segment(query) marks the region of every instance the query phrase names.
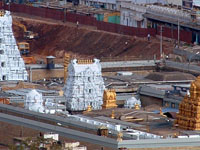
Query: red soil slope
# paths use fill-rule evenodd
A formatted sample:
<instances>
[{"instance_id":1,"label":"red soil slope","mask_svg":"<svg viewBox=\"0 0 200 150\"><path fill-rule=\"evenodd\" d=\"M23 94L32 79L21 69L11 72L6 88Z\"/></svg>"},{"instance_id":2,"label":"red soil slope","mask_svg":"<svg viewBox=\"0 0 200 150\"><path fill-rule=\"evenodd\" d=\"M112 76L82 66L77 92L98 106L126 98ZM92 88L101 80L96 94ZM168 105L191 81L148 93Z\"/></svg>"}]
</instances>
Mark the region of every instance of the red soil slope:
<instances>
[{"instance_id":1,"label":"red soil slope","mask_svg":"<svg viewBox=\"0 0 200 150\"><path fill-rule=\"evenodd\" d=\"M60 23L41 20L29 19L23 18L19 20L28 28L26 29L39 33L39 39L31 41L31 50L32 54L49 55L53 55L59 58L63 57L63 52L68 52L77 56L94 57L105 57L112 56L110 57L121 56L119 57L128 56L133 56L143 58L153 58L154 53L159 57L160 47L160 43L159 39L153 38L152 37L151 42L148 42L147 39L121 35L89 29L84 27L80 25L79 29L76 28L76 26ZM18 42L23 40L23 30L19 27L13 25L15 36ZM173 47L172 43L164 41L163 44L163 50L166 54L172 51L172 47ZM14 18L14 21L18 20L18 18Z\"/></svg>"}]
</instances>

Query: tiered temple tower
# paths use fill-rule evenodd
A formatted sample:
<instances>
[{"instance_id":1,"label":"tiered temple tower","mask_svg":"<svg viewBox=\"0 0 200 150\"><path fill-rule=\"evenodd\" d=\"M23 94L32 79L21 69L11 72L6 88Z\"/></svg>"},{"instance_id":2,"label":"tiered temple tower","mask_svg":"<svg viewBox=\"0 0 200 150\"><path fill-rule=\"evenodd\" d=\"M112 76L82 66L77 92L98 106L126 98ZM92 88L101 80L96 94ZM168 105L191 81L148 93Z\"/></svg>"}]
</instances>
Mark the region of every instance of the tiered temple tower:
<instances>
[{"instance_id":1,"label":"tiered temple tower","mask_svg":"<svg viewBox=\"0 0 200 150\"><path fill-rule=\"evenodd\" d=\"M116 102L116 93L114 89L109 89L104 91L103 99L103 103L102 108L107 109L112 108L116 108L117 107Z\"/></svg>"},{"instance_id":2,"label":"tiered temple tower","mask_svg":"<svg viewBox=\"0 0 200 150\"><path fill-rule=\"evenodd\" d=\"M64 94L66 98L66 102L67 110L74 111L82 111L86 110L90 105L92 110L98 110L102 108L103 100L104 83L103 80L101 72L101 67L100 63L98 59L90 60L79 60L73 59L75 60L72 60L68 67L68 74L67 81L64 88Z\"/></svg>"},{"instance_id":3,"label":"tiered temple tower","mask_svg":"<svg viewBox=\"0 0 200 150\"><path fill-rule=\"evenodd\" d=\"M0 81L7 80L27 80L28 76L23 59L21 58L20 53L17 46L16 41L13 34L12 27L12 18L9 11L0 11Z\"/></svg>"},{"instance_id":4,"label":"tiered temple tower","mask_svg":"<svg viewBox=\"0 0 200 150\"><path fill-rule=\"evenodd\" d=\"M180 128L188 130L200 130L200 76L198 76L196 80L191 83L190 91L190 95L186 95L184 98L184 99L179 105L179 114L177 115L177 119L175 122Z\"/></svg>"}]
</instances>

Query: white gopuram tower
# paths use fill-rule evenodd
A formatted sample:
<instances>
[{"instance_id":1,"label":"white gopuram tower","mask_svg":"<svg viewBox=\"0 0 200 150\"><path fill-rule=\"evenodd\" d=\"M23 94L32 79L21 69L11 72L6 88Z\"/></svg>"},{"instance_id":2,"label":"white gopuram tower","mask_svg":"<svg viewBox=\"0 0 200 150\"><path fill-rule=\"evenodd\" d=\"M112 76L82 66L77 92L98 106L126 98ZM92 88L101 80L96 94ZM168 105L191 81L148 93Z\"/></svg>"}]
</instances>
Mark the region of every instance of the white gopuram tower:
<instances>
[{"instance_id":1,"label":"white gopuram tower","mask_svg":"<svg viewBox=\"0 0 200 150\"><path fill-rule=\"evenodd\" d=\"M1 12L0 21L0 81L9 80L27 80L28 76L23 59L21 58L20 53L17 46L12 29L12 18L9 11L5 11L5 13Z\"/></svg>"},{"instance_id":2,"label":"white gopuram tower","mask_svg":"<svg viewBox=\"0 0 200 150\"><path fill-rule=\"evenodd\" d=\"M91 106L93 110L98 110L102 108L101 105L103 104L103 100L104 84L101 71L101 67L100 63L98 59L94 59L94 61L90 60L82 60L77 61L75 58L74 60L72 60L68 67L68 76L66 84L64 88L64 94L66 98L66 104L67 110L74 111L82 111L87 109L89 105Z\"/></svg>"}]
</instances>

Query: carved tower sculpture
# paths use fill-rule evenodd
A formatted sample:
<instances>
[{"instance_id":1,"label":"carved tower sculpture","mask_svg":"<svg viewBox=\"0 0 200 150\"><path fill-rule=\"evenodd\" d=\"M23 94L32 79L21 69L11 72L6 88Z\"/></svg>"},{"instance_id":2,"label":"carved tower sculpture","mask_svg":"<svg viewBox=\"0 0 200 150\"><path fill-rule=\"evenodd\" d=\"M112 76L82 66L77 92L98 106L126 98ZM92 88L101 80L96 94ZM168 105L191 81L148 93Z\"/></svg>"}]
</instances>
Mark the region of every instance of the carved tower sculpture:
<instances>
[{"instance_id":1,"label":"carved tower sculpture","mask_svg":"<svg viewBox=\"0 0 200 150\"><path fill-rule=\"evenodd\" d=\"M183 100L179 105L179 114L177 115L177 119L175 122L176 125L177 123L179 127L183 129L192 130L200 130L200 76L198 76L196 80L191 83L190 91L190 95L186 95Z\"/></svg>"},{"instance_id":2,"label":"carved tower sculpture","mask_svg":"<svg viewBox=\"0 0 200 150\"><path fill-rule=\"evenodd\" d=\"M12 29L12 18L9 11L1 11L0 14L0 81L7 80L27 80L28 76L27 71L26 71L24 62L21 56L16 43Z\"/></svg>"},{"instance_id":3,"label":"carved tower sculpture","mask_svg":"<svg viewBox=\"0 0 200 150\"><path fill-rule=\"evenodd\" d=\"M100 63L98 59L90 60L79 60L73 59L75 60L72 60L68 67L68 76L67 81L64 88L64 94L66 98L66 105L68 110L73 111L83 111L87 109L90 104L92 110L98 110L102 108L103 100L104 83L103 80L101 72L101 67Z\"/></svg>"}]
</instances>

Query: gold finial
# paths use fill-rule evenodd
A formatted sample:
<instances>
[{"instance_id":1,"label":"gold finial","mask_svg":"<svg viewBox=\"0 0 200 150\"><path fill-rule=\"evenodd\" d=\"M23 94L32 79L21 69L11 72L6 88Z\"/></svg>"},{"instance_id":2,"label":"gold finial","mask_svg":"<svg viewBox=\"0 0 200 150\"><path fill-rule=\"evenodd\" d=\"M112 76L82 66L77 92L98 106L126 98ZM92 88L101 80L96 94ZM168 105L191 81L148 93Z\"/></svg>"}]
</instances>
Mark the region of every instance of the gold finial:
<instances>
[{"instance_id":1,"label":"gold finial","mask_svg":"<svg viewBox=\"0 0 200 150\"><path fill-rule=\"evenodd\" d=\"M111 117L113 120L115 117L115 112L116 111L112 110Z\"/></svg>"},{"instance_id":2,"label":"gold finial","mask_svg":"<svg viewBox=\"0 0 200 150\"><path fill-rule=\"evenodd\" d=\"M173 137L175 138L179 138L178 137L177 133L174 133Z\"/></svg>"},{"instance_id":3,"label":"gold finial","mask_svg":"<svg viewBox=\"0 0 200 150\"><path fill-rule=\"evenodd\" d=\"M88 112L92 111L92 109L91 105L88 105L86 112L87 111Z\"/></svg>"},{"instance_id":4,"label":"gold finial","mask_svg":"<svg viewBox=\"0 0 200 150\"><path fill-rule=\"evenodd\" d=\"M135 110L140 110L140 108L139 104L135 104Z\"/></svg>"},{"instance_id":5,"label":"gold finial","mask_svg":"<svg viewBox=\"0 0 200 150\"><path fill-rule=\"evenodd\" d=\"M160 110L160 113L159 114L163 116L162 108L158 109Z\"/></svg>"},{"instance_id":6,"label":"gold finial","mask_svg":"<svg viewBox=\"0 0 200 150\"><path fill-rule=\"evenodd\" d=\"M123 133L121 132L120 131L117 135L117 141L119 142L123 140L122 137L123 137Z\"/></svg>"},{"instance_id":7,"label":"gold finial","mask_svg":"<svg viewBox=\"0 0 200 150\"><path fill-rule=\"evenodd\" d=\"M63 96L64 94L63 90L60 90L59 92L59 96Z\"/></svg>"},{"instance_id":8,"label":"gold finial","mask_svg":"<svg viewBox=\"0 0 200 150\"><path fill-rule=\"evenodd\" d=\"M5 15L5 13L3 9L2 11L1 9L0 14L1 17Z\"/></svg>"}]
</instances>

